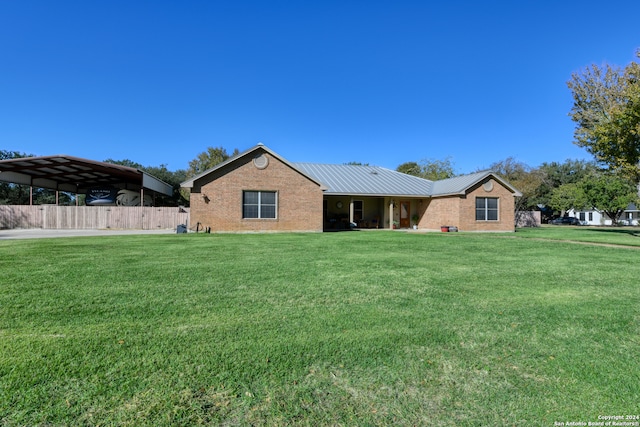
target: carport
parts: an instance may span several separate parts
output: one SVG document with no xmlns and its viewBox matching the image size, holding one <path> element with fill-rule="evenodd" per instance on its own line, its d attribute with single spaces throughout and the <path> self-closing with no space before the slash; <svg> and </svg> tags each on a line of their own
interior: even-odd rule
<svg viewBox="0 0 640 427">
<path fill-rule="evenodd" d="M 58 198 L 58 191 L 80 194 L 86 194 L 90 190 L 96 188 L 106 188 L 110 187 L 140 192 L 140 204 L 144 201 L 145 190 L 171 196 L 173 191 L 172 186 L 138 169 L 114 164 L 96 161 L 65 155 L 54 155 L 52 156 L 32 157 L 0 160 L 0 182 L 27 185 L 31 188 L 35 187 L 56 190 L 56 205 Z M 32 190 L 30 190 L 30 205 L 32 202 Z"/>
</svg>

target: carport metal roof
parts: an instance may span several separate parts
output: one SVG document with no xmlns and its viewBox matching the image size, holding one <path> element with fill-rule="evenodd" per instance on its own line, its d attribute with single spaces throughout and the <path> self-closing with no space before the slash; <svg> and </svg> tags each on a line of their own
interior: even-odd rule
<svg viewBox="0 0 640 427">
<path fill-rule="evenodd" d="M 103 187 L 111 187 L 134 190 L 146 189 L 167 195 L 172 195 L 173 189 L 170 185 L 136 168 L 95 161 L 66 155 L 54 155 L 52 156 L 32 157 L 0 160 L 0 182 L 5 182 L 74 193 L 85 194 L 90 188 Z"/>
</svg>

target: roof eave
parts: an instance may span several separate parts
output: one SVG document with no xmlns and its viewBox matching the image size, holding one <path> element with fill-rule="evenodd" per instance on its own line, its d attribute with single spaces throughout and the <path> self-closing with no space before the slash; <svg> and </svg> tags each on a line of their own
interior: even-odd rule
<svg viewBox="0 0 640 427">
<path fill-rule="evenodd" d="M 325 192 L 325 195 L 330 196 L 343 196 L 366 197 L 385 197 L 408 198 L 430 198 L 431 196 L 427 194 L 402 194 L 380 193 L 372 193 L 350 192 Z"/>
</svg>

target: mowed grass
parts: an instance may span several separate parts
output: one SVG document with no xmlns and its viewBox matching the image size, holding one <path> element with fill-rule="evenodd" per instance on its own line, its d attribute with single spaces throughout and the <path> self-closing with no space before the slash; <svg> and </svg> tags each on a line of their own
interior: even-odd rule
<svg viewBox="0 0 640 427">
<path fill-rule="evenodd" d="M 601 227 L 544 225 L 540 228 L 526 228 L 518 230 L 518 237 L 526 237 L 587 243 L 593 243 L 636 247 L 640 247 L 640 228 L 636 227 L 611 227 L 605 226 Z"/>
<path fill-rule="evenodd" d="M 125 236 L 0 241 L 0 424 L 5 425 L 433 425 L 551 425 L 555 422 L 596 421 L 599 415 L 637 414 L 640 397 L 640 251 L 534 239 L 536 230 L 508 234 L 361 232 L 313 234 L 185 235 Z"/>
</svg>

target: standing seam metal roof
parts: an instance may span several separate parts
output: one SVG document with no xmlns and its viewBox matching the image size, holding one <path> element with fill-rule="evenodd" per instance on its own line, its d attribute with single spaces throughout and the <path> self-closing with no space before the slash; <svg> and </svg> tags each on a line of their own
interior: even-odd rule
<svg viewBox="0 0 640 427">
<path fill-rule="evenodd" d="M 303 163 L 292 162 L 291 165 L 305 174 L 322 183 L 327 187 L 325 194 L 348 194 L 394 196 L 429 196 L 432 191 L 433 182 L 425 179 L 405 174 L 381 167 L 354 165 Z"/>
<path fill-rule="evenodd" d="M 500 177 L 496 176 L 492 171 L 488 170 L 475 173 L 455 177 L 434 182 L 432 196 L 441 196 L 457 194 L 463 194 L 471 187 L 483 181 L 488 177 L 491 176 L 499 181 L 508 188 L 513 191 L 515 196 L 521 196 L 522 194 L 510 184 Z"/>
<path fill-rule="evenodd" d="M 263 150 L 322 186 L 325 194 L 332 195 L 402 196 L 413 197 L 427 197 L 463 194 L 469 188 L 489 176 L 493 176 L 513 191 L 515 196 L 521 196 L 520 192 L 490 171 L 485 171 L 438 181 L 433 181 L 381 167 L 373 166 L 309 163 L 305 162 L 288 162 L 262 144 L 258 145 L 225 161 L 182 183 L 182 187 L 189 188 L 193 187 L 195 181 L 224 166 L 240 158 L 259 150 Z"/>
<path fill-rule="evenodd" d="M 463 192 L 468 188 L 483 179 L 491 173 L 487 171 L 480 172 L 436 181 L 434 182 L 433 191 L 433 195 L 440 195 L 457 194 Z"/>
</svg>

